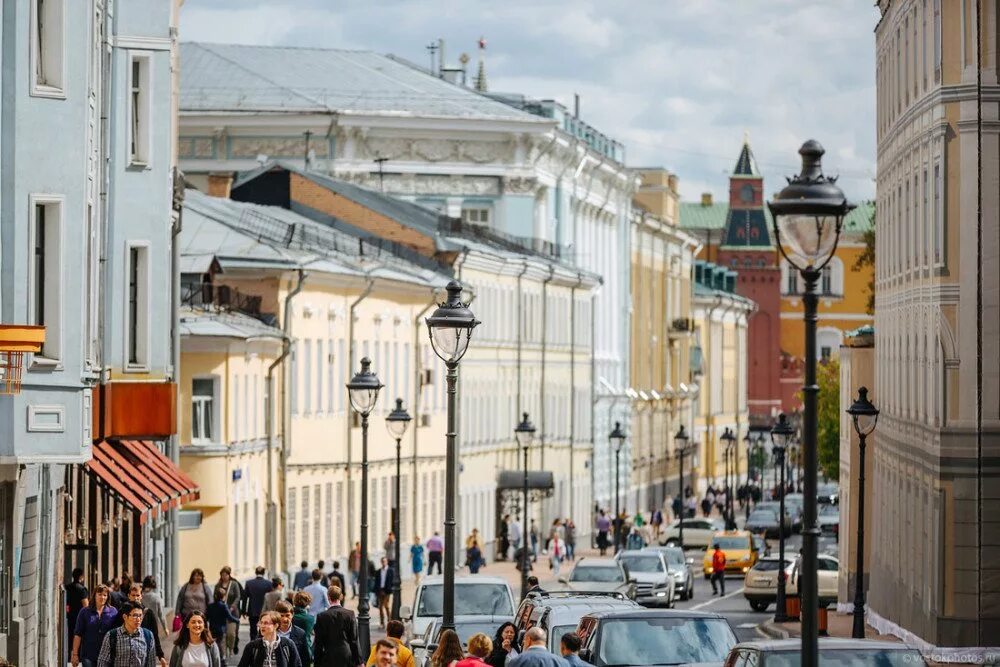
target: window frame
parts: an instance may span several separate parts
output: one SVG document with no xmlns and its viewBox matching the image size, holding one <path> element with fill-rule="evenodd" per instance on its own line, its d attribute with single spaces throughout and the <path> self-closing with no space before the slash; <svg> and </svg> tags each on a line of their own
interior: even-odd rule
<svg viewBox="0 0 1000 667">
<path fill-rule="evenodd" d="M 463 205 L 461 212 L 461 218 L 464 223 L 469 224 L 483 226 L 490 226 L 493 220 L 492 211 L 492 207 L 488 205 Z M 479 220 L 472 219 L 471 213 L 475 213 Z M 485 216 L 485 220 L 481 219 Z"/>
<path fill-rule="evenodd" d="M 125 373 L 146 372 L 150 369 L 151 296 L 150 283 L 150 270 L 151 242 L 147 240 L 126 240 L 125 245 L 124 261 L 123 292 L 123 358 L 122 368 Z M 133 271 L 133 262 L 136 258 L 140 261 L 140 267 L 137 272 L 136 325 L 135 333 L 132 332 L 131 280 Z M 134 362 L 132 355 L 132 343 L 136 343 L 136 356 Z"/>
<path fill-rule="evenodd" d="M 210 397 L 210 418 L 212 421 L 210 431 L 219 429 L 221 425 L 219 421 L 220 411 L 219 399 L 220 391 L 220 376 L 211 374 L 195 375 L 191 377 L 191 391 L 189 401 L 192 407 L 191 421 L 190 426 L 190 443 L 193 445 L 203 445 L 212 444 L 218 441 L 215 437 L 216 433 L 210 432 L 208 437 L 195 437 L 195 421 L 193 410 L 195 399 L 194 383 L 198 380 L 209 380 L 212 384 L 212 393 Z"/>
<path fill-rule="evenodd" d="M 152 86 L 153 80 L 152 65 L 153 51 L 129 50 L 127 60 L 128 65 L 126 73 L 127 108 L 126 148 L 128 152 L 127 165 L 132 168 L 149 169 L 153 161 L 151 136 L 152 116 Z M 139 66 L 139 87 L 136 91 L 135 78 L 135 65 Z"/>
<path fill-rule="evenodd" d="M 61 366 L 62 358 L 62 335 L 64 294 L 63 283 L 63 217 L 65 196 L 56 194 L 30 194 L 29 199 L 28 219 L 27 270 L 28 285 L 27 322 L 37 323 L 36 306 L 36 292 L 39 288 L 38 281 L 35 275 L 37 264 L 35 259 L 38 218 L 38 210 L 41 206 L 44 211 L 44 229 L 45 241 L 43 262 L 44 283 L 41 287 L 43 294 L 43 312 L 42 320 L 46 333 L 41 352 L 33 355 L 32 367 Z"/>
<path fill-rule="evenodd" d="M 29 14 L 29 96 L 66 100 L 66 73 L 65 0 L 31 0 Z M 42 12 L 41 31 L 47 31 L 46 24 L 52 24 L 52 32 L 45 32 L 43 43 L 39 42 L 39 2 L 43 4 Z M 58 51 L 50 50 L 48 55 L 44 52 L 45 46 L 58 45 Z M 56 35 L 59 39 L 51 40 L 51 35 Z"/>
</svg>

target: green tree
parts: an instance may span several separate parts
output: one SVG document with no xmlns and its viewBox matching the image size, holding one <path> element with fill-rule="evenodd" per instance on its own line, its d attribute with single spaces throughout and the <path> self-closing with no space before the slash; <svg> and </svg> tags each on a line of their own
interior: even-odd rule
<svg viewBox="0 0 1000 667">
<path fill-rule="evenodd" d="M 837 480 L 839 476 L 840 438 L 840 390 L 839 386 L 840 374 L 839 360 L 832 359 L 817 365 L 817 383 L 819 390 L 817 403 L 818 457 L 820 469 L 830 480 Z"/>
<path fill-rule="evenodd" d="M 866 313 L 870 315 L 874 315 L 874 304 L 875 294 L 874 279 L 875 257 L 875 230 L 876 210 L 873 205 L 871 212 L 869 228 L 864 232 L 863 237 L 865 247 L 861 254 L 857 257 L 852 267 L 855 272 L 866 268 L 870 268 L 870 276 L 867 287 Z"/>
</svg>

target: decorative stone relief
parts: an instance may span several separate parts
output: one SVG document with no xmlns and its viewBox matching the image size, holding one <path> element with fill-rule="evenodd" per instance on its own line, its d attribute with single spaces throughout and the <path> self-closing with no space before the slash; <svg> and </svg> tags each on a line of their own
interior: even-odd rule
<svg viewBox="0 0 1000 667">
<path fill-rule="evenodd" d="M 457 143 L 445 140 L 416 140 L 412 142 L 411 147 L 413 155 L 427 161 L 434 162 L 448 160 L 454 155 L 456 144 Z"/>
<path fill-rule="evenodd" d="M 304 156 L 306 149 L 305 137 L 273 138 L 252 138 L 230 137 L 230 158 L 256 158 L 260 153 L 271 157 L 283 157 L 300 158 Z M 328 144 L 325 139 L 314 139 L 309 142 L 309 149 L 315 152 L 316 157 L 327 157 Z"/>
<path fill-rule="evenodd" d="M 461 196 L 490 195 L 496 196 L 500 194 L 498 179 L 494 177 L 454 177 L 446 175 L 396 174 L 385 174 L 384 179 L 384 191 L 399 195 L 457 195 Z M 350 173 L 338 173 L 337 177 L 369 188 L 378 189 L 379 181 L 377 174 L 352 172 Z"/>
<path fill-rule="evenodd" d="M 504 179 L 504 187 L 503 189 L 505 194 L 532 194 L 535 190 L 538 184 L 536 178 L 532 177 L 509 177 Z"/>
<path fill-rule="evenodd" d="M 412 147 L 413 141 L 408 139 L 367 137 L 362 139 L 363 150 L 359 151 L 364 155 L 373 159 L 377 157 L 385 158 L 389 160 L 408 160 L 412 154 Z"/>
</svg>

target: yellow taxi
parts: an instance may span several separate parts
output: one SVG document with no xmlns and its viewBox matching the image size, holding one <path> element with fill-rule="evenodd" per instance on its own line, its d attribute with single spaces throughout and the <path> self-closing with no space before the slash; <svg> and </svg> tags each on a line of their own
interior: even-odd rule
<svg viewBox="0 0 1000 667">
<path fill-rule="evenodd" d="M 755 546 L 752 534 L 747 531 L 733 530 L 735 531 L 719 531 L 713 537 L 703 557 L 703 572 L 706 579 L 710 578 L 713 570 L 712 563 L 713 556 L 716 545 L 720 547 L 726 558 L 725 574 L 734 574 L 745 575 L 756 563 L 760 555 Z"/>
</svg>

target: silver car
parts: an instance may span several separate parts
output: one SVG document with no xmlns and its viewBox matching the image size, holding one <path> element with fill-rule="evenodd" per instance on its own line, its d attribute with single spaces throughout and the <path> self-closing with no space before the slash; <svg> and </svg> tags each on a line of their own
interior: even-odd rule
<svg viewBox="0 0 1000 667">
<path fill-rule="evenodd" d="M 692 566 L 695 560 L 686 557 L 681 547 L 665 546 L 649 546 L 642 551 L 655 551 L 663 554 L 670 572 L 674 579 L 674 599 L 687 600 L 692 599 L 694 594 L 694 578 Z"/>
<path fill-rule="evenodd" d="M 672 606 L 675 592 L 675 580 L 668 567 L 664 554 L 657 551 L 636 550 L 632 551 L 627 550 L 618 552 L 616 559 L 625 566 L 636 585 L 636 601 L 645 606 Z"/>
</svg>

